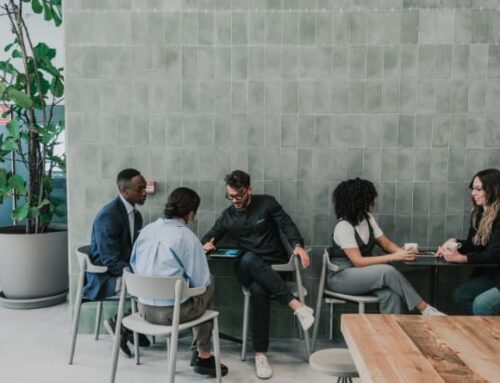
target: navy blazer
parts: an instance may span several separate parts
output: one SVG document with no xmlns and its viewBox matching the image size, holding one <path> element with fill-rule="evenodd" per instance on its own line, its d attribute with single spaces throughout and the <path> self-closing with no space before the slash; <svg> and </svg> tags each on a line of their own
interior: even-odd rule
<svg viewBox="0 0 500 383">
<path fill-rule="evenodd" d="M 129 223 L 126 208 L 119 196 L 102 208 L 98 213 L 93 224 L 91 238 L 91 254 L 88 255 L 94 265 L 108 266 L 108 271 L 102 274 L 86 273 L 86 279 L 87 283 L 84 287 L 84 297 L 92 300 L 104 298 L 115 294 L 116 279 L 123 274 L 123 268 L 129 266 L 129 264 L 133 241 L 131 240 Z M 137 237 L 139 231 L 142 227 L 142 218 L 139 212 L 136 211 L 134 221 L 134 242 Z"/>
</svg>

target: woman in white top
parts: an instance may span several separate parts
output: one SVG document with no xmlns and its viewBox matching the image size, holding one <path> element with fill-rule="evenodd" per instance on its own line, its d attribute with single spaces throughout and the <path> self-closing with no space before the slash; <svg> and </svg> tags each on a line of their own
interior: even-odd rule
<svg viewBox="0 0 500 383">
<path fill-rule="evenodd" d="M 370 293 L 380 297 L 380 312 L 398 314 L 403 311 L 403 301 L 407 306 L 409 310 L 417 309 L 424 315 L 445 315 L 425 302 L 401 273 L 388 263 L 396 261 L 414 260 L 416 251 L 402 249 L 384 235 L 371 213 L 374 207 L 377 193 L 373 184 L 369 181 L 357 178 L 340 183 L 333 193 L 332 197 L 337 217 L 339 221 L 335 227 L 333 235 L 333 245 L 330 251 L 333 263 L 339 265 L 339 270 L 329 275 L 327 283 L 329 289 L 340 293 L 360 295 Z M 372 254 L 375 244 L 387 253 L 378 257 Z"/>
</svg>

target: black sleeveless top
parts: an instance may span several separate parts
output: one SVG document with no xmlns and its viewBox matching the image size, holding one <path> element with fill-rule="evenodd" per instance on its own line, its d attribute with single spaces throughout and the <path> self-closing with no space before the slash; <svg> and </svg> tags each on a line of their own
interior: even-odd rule
<svg viewBox="0 0 500 383">
<path fill-rule="evenodd" d="M 342 248 L 334 241 L 332 235 L 332 247 L 328 249 L 329 254 L 331 259 L 333 263 L 339 266 L 339 271 L 349 267 L 354 267 L 354 266 Z M 371 226 L 369 218 L 366 218 L 369 230 L 369 238 L 367 243 L 364 243 L 356 229 L 353 226 L 356 242 L 362 256 L 372 256 L 374 247 L 376 243 L 372 225 Z"/>
</svg>

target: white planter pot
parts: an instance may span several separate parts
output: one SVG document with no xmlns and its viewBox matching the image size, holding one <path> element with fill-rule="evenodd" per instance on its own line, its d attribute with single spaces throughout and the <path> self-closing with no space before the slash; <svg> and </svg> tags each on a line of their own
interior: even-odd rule
<svg viewBox="0 0 500 383">
<path fill-rule="evenodd" d="M 5 297 L 12 300 L 32 300 L 62 294 L 68 290 L 68 261 L 67 230 L 38 234 L 16 234 L 8 233 L 3 227 L 0 231 L 0 286 Z"/>
</svg>

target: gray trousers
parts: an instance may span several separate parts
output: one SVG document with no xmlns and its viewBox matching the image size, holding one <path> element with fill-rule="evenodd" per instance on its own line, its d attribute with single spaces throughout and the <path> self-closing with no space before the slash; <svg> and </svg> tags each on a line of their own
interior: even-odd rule
<svg viewBox="0 0 500 383">
<path fill-rule="evenodd" d="M 401 314 L 403 310 L 402 303 L 404 301 L 411 311 L 418 303 L 422 302 L 422 298 L 402 274 L 392 266 L 388 265 L 371 265 L 362 267 L 350 267 L 329 276 L 327 282 L 328 288 L 339 293 L 359 295 L 371 293 L 380 298 L 379 308 L 381 313 Z"/>
<path fill-rule="evenodd" d="M 213 282 L 203 294 L 192 297 L 180 305 L 180 323 L 189 322 L 201 316 L 206 310 L 211 308 L 214 293 Z M 138 303 L 139 312 L 144 318 L 148 322 L 161 325 L 172 325 L 173 311 L 173 306 L 154 306 Z M 193 328 L 193 338 L 192 347 L 196 346 L 199 352 L 210 352 L 211 348 L 210 344 L 213 325 L 213 321 L 208 321 Z"/>
</svg>

